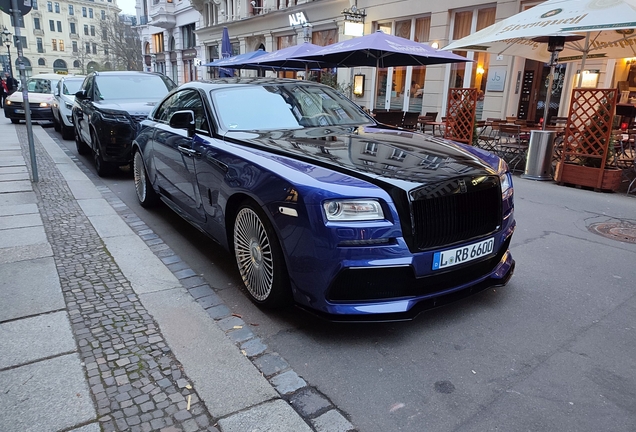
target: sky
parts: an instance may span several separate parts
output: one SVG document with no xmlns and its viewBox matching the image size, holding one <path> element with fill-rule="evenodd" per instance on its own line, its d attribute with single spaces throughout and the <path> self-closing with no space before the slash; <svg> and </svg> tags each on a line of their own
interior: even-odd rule
<svg viewBox="0 0 636 432">
<path fill-rule="evenodd" d="M 135 0 L 117 0 L 117 4 L 120 9 L 122 9 L 122 13 L 123 13 L 127 15 L 132 15 L 134 16 L 136 12 L 135 9 Z"/>
</svg>

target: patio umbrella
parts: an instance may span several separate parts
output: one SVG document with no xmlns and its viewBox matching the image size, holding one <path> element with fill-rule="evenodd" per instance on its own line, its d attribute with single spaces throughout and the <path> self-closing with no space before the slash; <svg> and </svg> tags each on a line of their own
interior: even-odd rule
<svg viewBox="0 0 636 432">
<path fill-rule="evenodd" d="M 384 68 L 388 67 L 403 66 L 431 65 L 471 61 L 466 58 L 449 52 L 437 50 L 427 45 L 399 37 L 387 34 L 382 31 L 378 31 L 368 35 L 329 45 L 317 51 L 305 55 L 293 57 L 298 60 L 322 61 L 333 64 L 337 67 L 349 67 L 366 66 Z"/>
<path fill-rule="evenodd" d="M 269 53 L 264 50 L 260 49 L 260 50 L 250 52 L 226 58 L 219 59 L 209 63 L 203 64 L 201 66 L 214 67 L 221 67 L 223 68 L 239 66 L 244 63 Z M 241 69 L 241 67 L 237 67 L 235 68 Z"/>
<path fill-rule="evenodd" d="M 305 69 L 307 71 L 311 69 L 318 69 L 334 67 L 334 64 L 315 60 L 305 60 L 297 58 L 308 55 L 323 49 L 324 47 L 307 42 L 298 45 L 285 48 L 269 53 L 256 59 L 251 63 L 255 66 L 264 67 L 280 68 Z"/>
<path fill-rule="evenodd" d="M 551 63 L 550 81 L 552 79 L 556 60 L 563 62 L 581 60 L 581 72 L 587 58 L 600 58 L 604 59 L 636 56 L 636 38 L 636 0 L 549 0 L 496 23 L 475 33 L 447 45 L 444 50 L 457 50 L 480 51 L 496 54 L 507 54 Z M 555 52 L 549 51 L 548 36 L 564 36 L 566 40 L 562 50 Z M 551 92 L 549 91 L 546 98 L 544 119 L 546 118 Z M 550 82 L 547 89 L 551 89 Z"/>
<path fill-rule="evenodd" d="M 489 52 L 497 55 L 502 54 L 513 55 L 549 63 L 551 55 L 546 44 L 534 39 L 548 35 L 568 35 L 577 34 L 584 37 L 580 40 L 567 42 L 559 55 L 559 62 L 582 60 L 581 71 L 587 58 L 619 58 L 636 56 L 636 0 L 549 0 L 496 23 L 479 31 L 447 45 L 444 50 L 461 50 Z"/>
<path fill-rule="evenodd" d="M 232 55 L 232 48 L 227 27 L 223 27 L 223 30 L 221 44 L 221 55 L 222 59 L 230 58 Z M 232 69 L 221 67 L 220 72 L 220 77 L 230 77 L 234 75 L 234 73 Z"/>
</svg>

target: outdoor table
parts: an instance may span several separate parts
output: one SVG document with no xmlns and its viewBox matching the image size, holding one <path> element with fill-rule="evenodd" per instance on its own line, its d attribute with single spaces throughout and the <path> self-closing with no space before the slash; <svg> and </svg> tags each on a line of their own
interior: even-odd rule
<svg viewBox="0 0 636 432">
<path fill-rule="evenodd" d="M 428 120 L 429 119 L 424 118 L 422 118 L 426 116 L 422 116 L 418 118 L 418 122 L 422 125 L 422 130 L 424 131 L 426 126 L 432 126 L 432 132 L 434 136 L 438 136 L 436 134 L 436 129 L 437 131 L 439 136 L 444 136 L 444 132 L 446 123 L 444 122 L 440 122 Z"/>
</svg>

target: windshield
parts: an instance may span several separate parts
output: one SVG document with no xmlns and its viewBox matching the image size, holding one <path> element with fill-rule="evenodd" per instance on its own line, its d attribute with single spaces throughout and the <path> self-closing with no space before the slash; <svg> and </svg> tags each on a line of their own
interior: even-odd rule
<svg viewBox="0 0 636 432">
<path fill-rule="evenodd" d="M 38 78 L 32 78 L 27 81 L 27 91 L 31 93 L 36 93 L 49 94 L 53 93 L 53 89 L 57 84 L 58 80 L 54 80 Z"/>
<path fill-rule="evenodd" d="M 75 79 L 73 80 L 64 80 L 63 84 L 63 88 L 62 91 L 64 95 L 73 95 L 79 91 L 81 87 L 83 80 L 84 79 Z"/>
<path fill-rule="evenodd" d="M 172 88 L 163 78 L 158 75 L 142 74 L 132 74 L 128 75 L 101 75 L 96 77 L 95 84 L 95 93 L 99 100 L 141 99 L 146 100 L 157 100 L 163 98 Z"/>
<path fill-rule="evenodd" d="M 278 85 L 230 87 L 212 91 L 211 95 L 217 112 L 224 129 L 240 131 L 290 129 L 318 126 L 354 126 L 372 122 L 359 107 L 334 90 L 326 86 L 287 83 Z"/>
</svg>

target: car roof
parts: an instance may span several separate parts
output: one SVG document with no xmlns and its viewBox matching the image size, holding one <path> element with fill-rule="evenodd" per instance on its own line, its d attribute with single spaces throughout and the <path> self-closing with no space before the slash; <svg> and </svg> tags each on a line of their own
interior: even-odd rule
<svg viewBox="0 0 636 432">
<path fill-rule="evenodd" d="M 30 77 L 27 78 L 27 80 L 32 79 L 47 79 L 51 80 L 52 79 L 56 79 L 58 80 L 62 78 L 62 77 L 66 77 L 68 75 L 64 75 L 52 73 L 44 73 L 42 74 L 34 75 Z"/>
<path fill-rule="evenodd" d="M 121 75 L 150 75 L 161 76 L 161 74 L 155 72 L 133 71 L 95 71 L 90 73 L 96 76 Z"/>
</svg>

